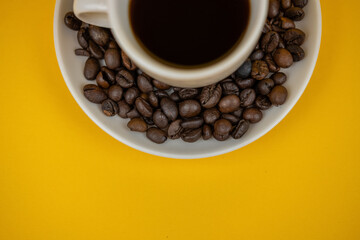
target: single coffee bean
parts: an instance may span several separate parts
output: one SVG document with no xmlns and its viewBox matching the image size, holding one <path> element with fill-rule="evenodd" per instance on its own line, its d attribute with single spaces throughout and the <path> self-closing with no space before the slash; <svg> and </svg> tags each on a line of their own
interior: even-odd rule
<svg viewBox="0 0 360 240">
<path fill-rule="evenodd" d="M 90 37 L 97 45 L 105 47 L 108 43 L 110 40 L 110 33 L 108 29 L 103 28 L 92 25 L 90 25 L 88 29 Z"/>
<path fill-rule="evenodd" d="M 204 121 L 204 119 L 200 117 L 194 117 L 196 118 L 192 118 L 184 120 L 183 121 L 181 124 L 181 126 L 185 129 L 195 129 L 199 128 L 203 125 Z"/>
<path fill-rule="evenodd" d="M 273 105 L 278 106 L 284 104 L 287 98 L 288 93 L 286 88 L 280 85 L 274 87 L 272 91 L 271 91 L 269 95 L 268 95 L 270 100 Z"/>
<path fill-rule="evenodd" d="M 256 123 L 260 121 L 261 121 L 262 117 L 263 116 L 261 111 L 259 109 L 255 108 L 247 108 L 249 109 L 245 109 L 243 114 L 243 118 L 251 123 Z"/>
<path fill-rule="evenodd" d="M 202 128 L 197 128 L 199 129 L 189 129 L 182 132 L 181 137 L 184 142 L 193 143 L 199 140 L 202 136 Z"/>
<path fill-rule="evenodd" d="M 298 7 L 292 7 L 288 9 L 285 12 L 285 16 L 295 21 L 300 21 L 305 17 L 305 13 L 303 9 Z"/>
<path fill-rule="evenodd" d="M 92 56 L 98 59 L 99 59 L 99 60 L 104 58 L 104 54 L 98 45 L 92 40 L 90 40 L 89 43 L 89 50 Z"/>
<path fill-rule="evenodd" d="M 148 129 L 146 135 L 148 139 L 155 143 L 160 144 L 164 143 L 167 139 L 166 133 L 160 129 L 153 127 Z"/>
<path fill-rule="evenodd" d="M 123 90 L 120 86 L 116 85 L 114 85 L 110 87 L 108 93 L 109 98 L 113 100 L 114 101 L 118 102 L 122 99 L 123 95 Z"/>
<path fill-rule="evenodd" d="M 89 57 L 91 56 L 90 52 L 85 49 L 76 49 L 75 51 L 75 55 L 78 56 L 84 56 Z"/>
<path fill-rule="evenodd" d="M 208 140 L 212 138 L 212 128 L 208 125 L 204 125 L 202 131 L 202 136 L 204 140 Z"/>
<path fill-rule="evenodd" d="M 129 111 L 126 115 L 126 117 L 130 119 L 137 118 L 141 117 L 141 115 L 136 108 L 135 106 L 133 109 Z"/>
<path fill-rule="evenodd" d="M 230 121 L 229 121 L 225 119 L 221 119 L 217 121 L 216 121 L 214 125 L 214 130 L 213 135 L 215 139 L 219 141 L 223 141 L 227 140 L 230 136 L 231 131 L 233 127 Z"/>
<path fill-rule="evenodd" d="M 138 89 L 133 87 L 131 88 L 129 88 L 125 93 L 124 98 L 126 102 L 130 105 L 133 105 L 135 101 L 140 95 L 140 93 Z"/>
<path fill-rule="evenodd" d="M 259 108 L 261 110 L 265 110 L 269 109 L 272 105 L 272 104 L 268 97 L 267 96 L 263 96 L 261 95 L 257 97 L 255 101 L 255 106 Z"/>
<path fill-rule="evenodd" d="M 305 57 L 305 53 L 304 51 L 300 46 L 296 45 L 289 45 L 288 44 L 287 49 L 291 54 L 293 58 L 294 62 L 298 62 L 304 59 Z"/>
<path fill-rule="evenodd" d="M 241 89 L 245 89 L 250 88 L 254 86 L 256 82 L 256 80 L 252 78 L 248 78 L 246 79 L 236 79 L 236 83 L 240 88 Z"/>
<path fill-rule="evenodd" d="M 138 97 L 135 102 L 136 107 L 138 111 L 142 116 L 147 117 L 152 117 L 153 113 L 153 110 L 151 106 L 147 101 L 140 97 Z"/>
<path fill-rule="evenodd" d="M 286 31 L 284 35 L 284 39 L 287 45 L 297 45 L 301 46 L 304 43 L 305 39 L 306 36 L 304 32 L 299 29 L 295 29 L 290 29 Z"/>
<path fill-rule="evenodd" d="M 102 110 L 105 115 L 109 117 L 115 116 L 115 115 L 119 113 L 119 109 L 118 104 L 114 101 L 110 99 L 108 99 L 102 102 Z"/>
<path fill-rule="evenodd" d="M 254 89 L 248 88 L 249 89 L 244 89 L 240 94 L 240 99 L 241 107 L 247 107 L 251 106 L 254 102 L 256 97 L 256 93 L 255 93 Z M 236 110 L 235 108 L 234 112 Z M 231 112 L 233 112 L 232 110 Z"/>
<path fill-rule="evenodd" d="M 154 120 L 155 125 L 161 129 L 163 129 L 167 127 L 168 127 L 169 123 L 169 121 L 165 114 L 159 109 L 157 109 L 154 113 L 153 118 L 153 122 Z"/>
<path fill-rule="evenodd" d="M 269 4 L 268 17 L 270 18 L 274 18 L 279 14 L 280 8 L 280 0 L 269 0 Z"/>
<path fill-rule="evenodd" d="M 167 117 L 170 120 L 168 121 L 173 121 L 177 119 L 179 112 L 178 108 L 176 103 L 169 98 L 162 98 L 160 102 L 160 105 L 163 112 Z"/>
<path fill-rule="evenodd" d="M 140 132 L 146 132 L 148 128 L 148 127 L 145 121 L 141 118 L 133 118 L 133 119 L 129 121 L 127 125 L 128 127 L 131 131 Z"/>
<path fill-rule="evenodd" d="M 250 57 L 251 61 L 261 60 L 264 56 L 265 54 L 263 50 L 259 49 L 257 50 L 256 50 L 252 53 Z"/>
<path fill-rule="evenodd" d="M 176 120 L 171 123 L 168 129 L 168 134 L 169 138 L 175 140 L 175 139 L 179 139 L 184 129 L 181 126 L 182 120 Z"/>
<path fill-rule="evenodd" d="M 238 123 L 240 120 L 240 118 L 232 114 L 222 114 L 221 118 L 224 119 L 225 119 L 229 121 L 234 125 Z"/>
<path fill-rule="evenodd" d="M 278 72 L 280 69 L 276 64 L 273 59 L 271 55 L 269 54 L 267 54 L 264 58 L 265 61 L 268 65 L 270 73 L 271 72 Z"/>
<path fill-rule="evenodd" d="M 252 65 L 252 70 L 251 74 L 252 78 L 256 79 L 257 80 L 261 80 L 265 78 L 269 73 L 269 69 L 267 63 L 264 61 L 254 61 Z"/>
<path fill-rule="evenodd" d="M 97 59 L 91 57 L 86 61 L 84 69 L 84 75 L 87 80 L 95 80 L 98 73 L 99 73 L 100 69 L 100 65 Z"/>
<path fill-rule="evenodd" d="M 219 105 L 219 110 L 223 113 L 230 113 L 235 111 L 240 108 L 241 102 L 239 97 L 235 95 L 230 95 L 223 97 L 220 101 L 218 107 Z"/>
<path fill-rule="evenodd" d="M 275 84 L 273 80 L 271 79 L 266 79 L 259 81 L 256 88 L 257 92 L 262 95 L 266 95 L 270 93 L 270 92 L 274 86 Z"/>
<path fill-rule="evenodd" d="M 70 29 L 76 31 L 80 30 L 80 29 L 82 25 L 82 21 L 77 18 L 73 12 L 70 12 L 66 13 L 64 20 L 66 26 Z"/>
<path fill-rule="evenodd" d="M 180 96 L 179 96 L 178 92 L 173 92 L 170 96 L 171 99 L 175 102 L 180 102 L 181 100 Z"/>
<path fill-rule="evenodd" d="M 281 23 L 281 28 L 284 29 L 292 29 L 296 27 L 294 21 L 288 18 L 284 17 L 283 17 L 280 19 Z"/>
<path fill-rule="evenodd" d="M 292 5 L 292 1 L 290 0 L 281 0 L 281 5 L 282 9 L 286 10 L 287 9 L 291 7 Z"/>
<path fill-rule="evenodd" d="M 108 45 L 108 48 L 111 49 L 119 49 L 119 47 L 117 43 L 115 42 L 117 41 L 111 40 Z"/>
<path fill-rule="evenodd" d="M 179 104 L 179 112 L 182 118 L 189 118 L 194 117 L 200 114 L 201 110 L 201 106 L 199 102 L 195 100 L 185 100 Z"/>
<path fill-rule="evenodd" d="M 163 90 L 158 90 L 154 92 L 157 97 L 161 99 L 164 98 L 168 98 L 169 96 L 167 92 Z"/>
<path fill-rule="evenodd" d="M 145 76 L 143 75 L 139 75 L 137 78 L 137 85 L 141 92 L 148 93 L 152 91 L 153 91 L 153 87 L 150 80 Z"/>
<path fill-rule="evenodd" d="M 84 49 L 87 49 L 89 46 L 89 36 L 88 32 L 86 28 L 82 28 L 78 31 L 77 36 L 78 42 L 80 46 Z"/>
<path fill-rule="evenodd" d="M 100 68 L 102 69 L 101 70 L 105 78 L 106 77 L 111 83 L 111 84 L 115 84 L 116 80 L 116 73 L 115 75 L 114 71 L 111 70 L 104 66 Z"/>
<path fill-rule="evenodd" d="M 122 69 L 117 73 L 116 78 L 116 82 L 123 88 L 131 88 L 134 84 L 135 83 L 133 75 L 128 71 L 124 69 Z"/>
<path fill-rule="evenodd" d="M 281 72 L 280 72 L 273 74 L 271 77 L 272 81 L 273 80 L 275 84 L 276 85 L 280 85 L 284 84 L 287 80 L 287 76 L 283 73 Z"/>
<path fill-rule="evenodd" d="M 309 0 L 292 0 L 293 3 L 295 7 L 298 7 L 303 8 L 307 5 L 308 1 Z"/>
<path fill-rule="evenodd" d="M 221 84 L 221 85 L 223 89 L 223 94 L 226 95 L 239 95 L 239 88 L 231 79 L 231 82 L 225 82 Z"/>
<path fill-rule="evenodd" d="M 104 76 L 102 72 L 100 71 L 97 76 L 96 79 L 96 81 L 98 85 L 99 86 L 106 89 L 110 87 L 111 84 L 108 80 L 107 82 L 106 76 L 104 79 Z"/>
<path fill-rule="evenodd" d="M 235 73 L 238 78 L 246 78 L 250 76 L 252 68 L 252 64 L 250 59 L 247 59 L 242 65 Z"/>
<path fill-rule="evenodd" d="M 89 85 L 85 85 L 83 89 L 84 95 L 90 102 L 99 104 L 103 102 L 103 101 L 107 99 L 107 96 L 103 90 L 99 87 L 93 84 L 87 84 Z"/>
<path fill-rule="evenodd" d="M 181 99 L 185 100 L 192 99 L 196 98 L 199 94 L 199 90 L 194 88 L 184 89 L 186 88 L 182 89 L 178 92 L 178 93 Z"/>
<path fill-rule="evenodd" d="M 232 133 L 232 137 L 235 139 L 240 139 L 248 130 L 250 126 L 249 122 L 245 120 L 241 120 L 234 129 Z"/>
<path fill-rule="evenodd" d="M 119 109 L 119 113 L 118 115 L 122 118 L 127 118 L 128 111 L 129 113 L 131 109 L 131 107 L 123 100 L 119 102 L 118 103 Z"/>
<path fill-rule="evenodd" d="M 131 71 L 132 71 L 136 70 L 137 66 L 135 64 L 127 55 L 124 51 L 121 51 L 121 55 L 123 64 L 125 67 L 127 69 Z"/>
<path fill-rule="evenodd" d="M 293 58 L 291 54 L 288 50 L 284 49 L 277 49 L 274 53 L 274 60 L 277 65 L 282 68 L 289 68 L 293 63 Z"/>
<path fill-rule="evenodd" d="M 241 108 L 237 110 L 232 113 L 233 115 L 239 118 L 242 118 L 243 112 L 243 110 L 245 109 Z"/>
<path fill-rule="evenodd" d="M 219 119 L 221 114 L 220 113 L 217 109 L 218 108 L 210 108 L 212 109 L 208 109 L 204 111 L 203 116 L 204 120 L 206 124 L 212 125 Z"/>
<path fill-rule="evenodd" d="M 215 85 L 215 84 L 203 88 L 200 97 L 200 102 L 202 106 L 203 107 L 208 109 L 216 106 L 220 100 L 222 95 L 222 87 L 219 85 Z"/>
<path fill-rule="evenodd" d="M 264 52 L 269 53 L 273 52 L 278 46 L 279 45 L 279 41 L 280 37 L 278 33 L 273 31 L 268 31 L 264 36 L 261 41 L 261 47 Z"/>
<path fill-rule="evenodd" d="M 162 82 L 155 79 L 154 78 L 152 82 L 155 87 L 160 90 L 166 90 L 170 89 L 171 86 L 168 85 Z"/>
<path fill-rule="evenodd" d="M 156 96 L 154 92 L 150 92 L 148 98 L 149 98 L 149 102 L 151 105 L 152 106 L 155 108 L 158 108 L 159 106 L 159 100 L 157 96 Z"/>
<path fill-rule="evenodd" d="M 120 67 L 121 65 L 121 61 L 120 52 L 118 49 L 112 48 L 110 48 L 106 50 L 105 55 L 105 62 L 108 68 L 114 70 Z"/>
</svg>

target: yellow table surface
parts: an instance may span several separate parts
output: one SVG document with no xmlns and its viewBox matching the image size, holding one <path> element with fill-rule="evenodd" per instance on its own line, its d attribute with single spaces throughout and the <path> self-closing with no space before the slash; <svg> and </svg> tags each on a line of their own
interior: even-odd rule
<svg viewBox="0 0 360 240">
<path fill-rule="evenodd" d="M 320 55 L 313 77 L 302 98 L 286 118 L 266 136 L 244 148 L 229 154 L 208 159 L 186 161 L 161 158 L 136 151 L 113 139 L 93 123 L 78 106 L 65 85 L 56 60 L 53 41 L 53 22 L 54 0 L 16 1 L 1 1 L 0 40 L 0 219 L 0 240 L 68 240 L 97 239 L 156 240 L 164 239 L 185 240 L 282 239 L 351 240 L 360 239 L 360 46 L 359 14 L 360 2 L 355 0 L 342 1 L 322 0 L 323 20 L 323 37 Z"/>
</svg>

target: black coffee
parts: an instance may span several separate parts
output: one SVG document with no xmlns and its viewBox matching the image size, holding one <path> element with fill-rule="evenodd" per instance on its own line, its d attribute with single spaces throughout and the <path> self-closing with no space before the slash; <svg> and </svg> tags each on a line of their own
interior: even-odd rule
<svg viewBox="0 0 360 240">
<path fill-rule="evenodd" d="M 238 43 L 247 27 L 249 19 L 250 5 L 248 0 L 131 0 L 130 9 L 130 15 L 132 27 L 135 34 L 142 45 L 146 49 L 155 56 L 168 63 L 177 65 L 190 66 L 205 64 L 218 59 L 225 55 Z"/>
</svg>

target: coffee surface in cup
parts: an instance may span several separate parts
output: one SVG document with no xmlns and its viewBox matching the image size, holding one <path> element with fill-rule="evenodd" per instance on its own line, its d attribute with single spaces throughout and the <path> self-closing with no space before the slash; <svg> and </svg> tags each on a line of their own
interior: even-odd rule
<svg viewBox="0 0 360 240">
<path fill-rule="evenodd" d="M 196 66 L 210 63 L 219 59 L 228 54 L 240 41 L 248 25 L 250 12 L 250 5 L 249 0 L 140 0 L 131 0 L 130 7 L 130 18 L 133 31 L 138 40 L 147 52 L 156 58 L 171 65 L 184 66 Z"/>
</svg>

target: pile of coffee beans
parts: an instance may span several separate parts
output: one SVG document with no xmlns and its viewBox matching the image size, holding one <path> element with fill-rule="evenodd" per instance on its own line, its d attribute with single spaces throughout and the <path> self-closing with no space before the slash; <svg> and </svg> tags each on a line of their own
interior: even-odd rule
<svg viewBox="0 0 360 240">
<path fill-rule="evenodd" d="M 287 89 L 282 85 L 287 81 L 287 76 L 281 72 L 281 68 L 288 68 L 305 57 L 304 51 L 301 47 L 305 40 L 305 33 L 296 27 L 295 22 L 302 20 L 305 16 L 304 8 L 307 4 L 307 0 L 269 0 L 270 4 L 267 21 L 264 27 L 261 39 L 248 60 L 232 75 L 216 84 L 201 88 L 187 89 L 170 86 L 150 77 L 140 70 L 119 47 L 109 29 L 99 27 L 83 23 L 71 12 L 67 13 L 64 20 L 67 27 L 77 32 L 77 38 L 81 48 L 75 50 L 75 55 L 87 57 L 84 69 L 84 75 L 87 80 L 96 82 L 96 84 L 87 84 L 83 89 L 85 97 L 92 103 L 101 104 L 101 108 L 104 114 L 110 117 L 118 115 L 122 118 L 129 119 L 128 128 L 132 131 L 146 133 L 147 138 L 158 144 L 164 143 L 168 139 L 181 139 L 186 142 L 195 142 L 201 139 L 207 140 L 213 138 L 219 141 L 224 141 L 230 138 L 239 139 L 248 131 L 250 125 L 261 121 L 264 111 L 273 106 L 278 106 L 284 104 L 288 94 Z"/>
</svg>

